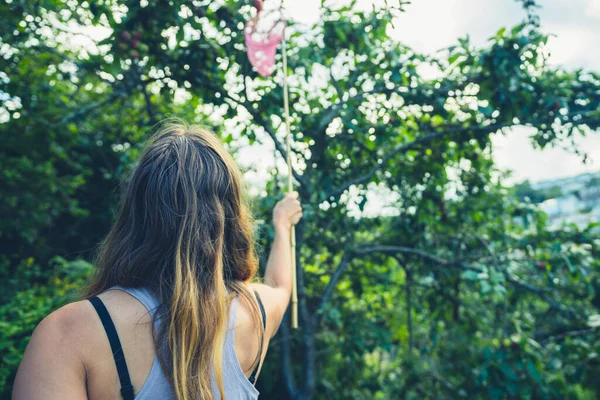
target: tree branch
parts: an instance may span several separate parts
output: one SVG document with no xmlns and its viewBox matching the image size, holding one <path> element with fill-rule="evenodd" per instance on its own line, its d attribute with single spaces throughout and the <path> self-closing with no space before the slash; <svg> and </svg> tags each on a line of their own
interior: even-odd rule
<svg viewBox="0 0 600 400">
<path fill-rule="evenodd" d="M 367 245 L 365 246 L 360 246 L 354 249 L 354 253 L 359 254 L 366 254 L 376 252 L 390 254 L 395 254 L 399 253 L 416 255 L 418 256 L 434 262 L 434 263 L 446 266 L 458 265 L 467 270 L 472 270 L 476 272 L 485 272 L 479 268 L 455 261 L 448 261 L 426 252 L 422 250 L 402 246 L 386 245 Z"/>
<path fill-rule="evenodd" d="M 406 301 L 407 316 L 408 340 L 409 354 L 411 354 L 414 347 L 413 338 L 413 332 L 412 309 L 412 299 L 411 286 L 413 282 L 412 276 L 412 272 L 409 268 L 405 266 L 404 269 L 406 277 L 405 293 Z"/>
<path fill-rule="evenodd" d="M 294 398 L 297 392 L 296 386 L 291 365 L 290 343 L 289 336 L 289 326 L 290 322 L 289 315 L 289 308 L 288 308 L 280 325 L 281 337 L 280 341 L 281 355 L 281 363 L 283 376 L 286 388 L 291 398 Z"/>
<path fill-rule="evenodd" d="M 459 133 L 469 131 L 496 130 L 503 125 L 501 124 L 492 124 L 494 125 L 482 126 L 472 126 L 452 129 L 441 131 L 431 131 L 420 137 L 410 142 L 404 144 L 398 147 L 383 157 L 380 162 L 365 174 L 343 184 L 329 193 L 326 197 L 336 197 L 342 194 L 346 190 L 353 185 L 360 184 L 366 182 L 374 176 L 376 172 L 383 168 L 386 164 L 386 163 L 399 154 L 407 151 L 417 146 L 442 136 L 453 133 Z"/>
<path fill-rule="evenodd" d="M 395 254 L 400 253 L 416 255 L 440 265 L 452 267 L 457 267 L 463 270 L 469 270 L 481 273 L 486 271 L 470 265 L 458 260 L 453 261 L 445 260 L 421 250 L 417 249 L 400 246 L 382 245 L 368 245 L 359 247 L 352 250 L 356 254 L 366 254 L 376 252 L 391 254 Z M 507 271 L 501 271 L 505 277 L 507 281 L 515 286 L 535 294 L 550 305 L 554 309 L 559 312 L 566 314 L 571 319 L 574 315 L 572 311 L 564 308 L 556 301 L 547 295 L 549 291 L 521 281 L 513 277 Z"/>
<path fill-rule="evenodd" d="M 69 115 L 64 117 L 59 121 L 55 123 L 50 125 L 51 128 L 56 128 L 60 126 L 92 112 L 97 109 L 114 100 L 115 98 L 123 96 L 125 92 L 121 90 L 117 90 L 105 99 L 96 103 L 90 104 L 86 106 L 82 107 L 77 111 Z"/>
<path fill-rule="evenodd" d="M 287 152 L 284 146 L 277 137 L 276 133 L 273 129 L 262 117 L 259 113 L 254 110 L 249 106 L 243 105 L 245 109 L 249 112 L 257 123 L 262 127 L 272 140 L 274 144 L 276 149 L 280 154 L 284 160 L 287 160 Z M 302 186 L 307 187 L 306 183 L 302 176 L 303 175 L 298 174 L 292 167 L 292 173 L 294 177 Z"/>
<path fill-rule="evenodd" d="M 499 123 L 483 126 L 477 125 L 473 125 L 465 127 L 457 127 L 441 131 L 431 131 L 427 132 L 422 136 L 410 142 L 401 145 L 383 157 L 380 162 L 365 174 L 347 182 L 327 194 L 326 198 L 339 196 L 352 185 L 360 184 L 366 182 L 374 176 L 376 172 L 383 168 L 387 162 L 399 154 L 407 151 L 417 146 L 431 141 L 434 139 L 450 134 L 469 132 L 474 132 L 487 131 L 494 132 L 500 129 L 521 125 L 533 125 L 539 121 L 539 119 L 535 120 L 519 122 L 518 124 L 510 123 Z M 599 122 L 600 118 L 590 118 L 577 121 L 560 121 L 563 123 L 569 123 L 581 125 L 591 122 Z"/>
<path fill-rule="evenodd" d="M 287 153 L 285 148 L 277 137 L 276 133 L 271 126 L 261 115 L 252 108 L 251 103 L 237 99 L 221 88 L 218 88 L 211 86 L 217 92 L 237 105 L 243 107 L 266 132 L 272 140 L 276 149 L 285 160 L 287 159 Z M 303 177 L 292 168 L 292 173 L 295 179 L 305 188 L 308 187 Z"/>
<path fill-rule="evenodd" d="M 590 327 L 592 328 L 587 328 L 576 330 L 564 332 L 557 334 L 542 334 L 536 335 L 535 339 L 540 342 L 551 342 L 564 339 L 568 337 L 578 337 L 593 334 L 600 332 L 600 327 Z"/>
<path fill-rule="evenodd" d="M 300 253 L 304 240 L 305 221 L 301 220 L 296 226 L 296 254 L 293 256 L 296 257 L 296 264 L 299 326 L 301 326 L 301 334 L 304 360 L 303 377 L 303 383 L 300 390 L 307 398 L 311 398 L 316 386 L 316 373 L 315 369 L 316 361 L 316 351 L 312 324 L 313 320 L 308 310 L 304 279 L 304 272 L 301 261 Z"/>
<path fill-rule="evenodd" d="M 141 67 L 137 61 L 134 64 L 136 72 L 136 76 L 139 84 L 141 85 L 143 94 L 144 96 L 146 111 L 148 115 L 149 119 L 150 125 L 154 125 L 156 122 L 155 115 L 150 97 L 148 93 L 147 86 L 149 82 L 145 83 L 142 79 L 142 71 Z"/>
<path fill-rule="evenodd" d="M 340 82 L 334 78 L 330 69 L 329 73 L 332 84 L 338 95 L 339 101 L 331 105 L 323 110 L 321 119 L 318 125 L 318 130 L 323 130 L 333 121 L 345 104 L 358 100 L 361 100 L 369 95 L 388 94 L 398 93 L 405 96 L 408 94 L 402 91 L 406 88 L 403 86 L 399 86 L 390 90 L 384 85 L 377 86 L 370 90 L 366 90 L 360 91 L 353 96 L 348 96 L 345 100 L 343 95 L 344 93 L 340 86 Z M 450 87 L 447 86 L 438 88 L 428 87 L 424 89 L 421 93 L 430 91 L 432 96 L 435 93 L 443 93 L 447 94 L 449 92 L 463 89 L 470 81 L 462 85 Z M 358 70 L 347 82 L 347 86 L 352 86 L 356 81 Z"/>
<path fill-rule="evenodd" d="M 345 253 L 333 274 L 332 274 L 329 282 L 324 292 L 314 317 L 314 321 L 315 325 L 319 324 L 322 318 L 322 313 L 324 309 L 325 305 L 329 300 L 337 283 L 348 267 L 350 265 L 352 258 L 349 253 Z"/>
</svg>

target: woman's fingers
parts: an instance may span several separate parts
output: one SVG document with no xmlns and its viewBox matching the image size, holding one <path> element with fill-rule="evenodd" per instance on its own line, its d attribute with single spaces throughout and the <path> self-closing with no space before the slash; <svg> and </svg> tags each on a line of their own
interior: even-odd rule
<svg viewBox="0 0 600 400">
<path fill-rule="evenodd" d="M 302 209 L 300 201 L 298 199 L 298 192 L 295 191 L 286 193 L 280 201 L 275 206 L 273 214 L 273 221 L 275 225 L 278 225 L 290 227 L 298 222 L 302 215 Z"/>
<path fill-rule="evenodd" d="M 302 210 L 300 210 L 292 216 L 292 224 L 294 225 L 298 223 L 301 218 L 302 218 L 303 214 Z"/>
</svg>

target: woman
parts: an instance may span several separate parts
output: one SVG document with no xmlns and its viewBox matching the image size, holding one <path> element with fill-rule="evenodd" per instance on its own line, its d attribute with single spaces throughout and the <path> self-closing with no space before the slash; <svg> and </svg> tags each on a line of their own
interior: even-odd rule
<svg viewBox="0 0 600 400">
<path fill-rule="evenodd" d="M 277 331 L 290 297 L 291 278 L 290 228 L 303 216 L 297 193 L 287 194 L 273 209 L 275 237 L 268 260 L 263 284 L 252 282 L 258 266 L 253 240 L 252 221 L 243 197 L 240 171 L 214 134 L 176 121 L 162 125 L 146 147 L 125 188 L 118 217 L 101 247 L 97 264 L 97 272 L 87 290 L 85 300 L 66 305 L 45 318 L 36 329 L 27 348 L 14 384 L 13 399 L 107 400 L 202 399 L 254 399 L 259 395 L 253 384 L 258 374 L 270 340 Z"/>
</svg>

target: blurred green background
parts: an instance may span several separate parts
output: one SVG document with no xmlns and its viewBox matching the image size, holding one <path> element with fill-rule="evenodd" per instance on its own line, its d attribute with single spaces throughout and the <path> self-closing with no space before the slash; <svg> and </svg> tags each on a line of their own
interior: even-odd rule
<svg viewBox="0 0 600 400">
<path fill-rule="evenodd" d="M 398 17 L 411 15 L 404 2 L 391 0 L 366 7 L 364 2 L 322 2 L 318 19 L 311 24 L 287 23 L 295 182 L 306 211 L 298 230 L 299 331 L 292 331 L 286 319 L 273 341 L 258 384 L 262 399 L 456 399 L 594 399 L 600 397 L 599 230 L 591 213 L 600 201 L 600 179 L 591 177 L 573 191 L 564 183 L 542 186 L 525 183 L 514 187 L 493 159 L 492 136 L 516 126 L 528 126 L 533 148 L 564 147 L 585 161 L 589 149 L 578 145 L 578 137 L 594 135 L 600 121 L 600 75 L 584 69 L 566 69 L 548 62 L 547 33 L 541 28 L 534 0 L 520 0 L 522 24 L 492 29 L 497 32 L 482 47 L 457 37 L 453 46 L 430 55 L 421 54 L 388 35 Z M 0 398 L 9 398 L 12 379 L 32 330 L 45 315 L 76 297 L 90 271 L 95 247 L 110 225 L 122 175 L 132 166 L 151 127 L 165 117 L 175 116 L 211 127 L 235 154 L 253 154 L 254 162 L 243 162 L 259 222 L 257 232 L 263 265 L 269 248 L 271 209 L 285 189 L 281 73 L 262 79 L 248 63 L 242 27 L 255 10 L 250 1 L 152 1 L 8 0 L 0 5 Z M 574 223 L 552 220 L 538 205 L 561 196 L 561 190 L 592 202 L 584 219 Z"/>
</svg>

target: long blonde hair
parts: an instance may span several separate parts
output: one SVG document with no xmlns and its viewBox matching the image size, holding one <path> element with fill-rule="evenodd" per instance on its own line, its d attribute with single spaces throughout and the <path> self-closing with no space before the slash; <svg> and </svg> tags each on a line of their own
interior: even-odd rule
<svg viewBox="0 0 600 400">
<path fill-rule="evenodd" d="M 146 287 L 153 291 L 162 304 L 155 318 L 161 318 L 160 328 L 154 337 L 158 356 L 179 400 L 213 399 L 210 380 L 212 367 L 223 399 L 224 395 L 222 376 L 222 357 L 228 311 L 234 297 L 239 294 L 251 308 L 255 324 L 260 330 L 259 340 L 261 344 L 264 334 L 256 301 L 244 284 L 255 276 L 258 264 L 253 235 L 252 218 L 242 188 L 240 171 L 217 137 L 205 128 L 190 126 L 179 120 L 170 120 L 163 123 L 147 144 L 124 189 L 118 217 L 100 248 L 96 264 L 97 272 L 86 291 L 86 296 L 94 296 L 115 285 L 126 287 Z M 260 361 L 260 353 L 254 362 L 253 367 Z"/>
</svg>

